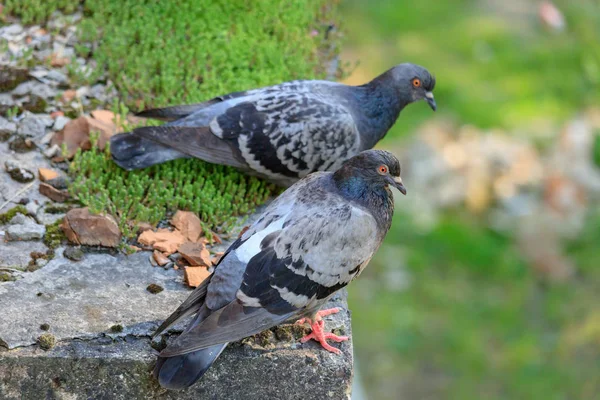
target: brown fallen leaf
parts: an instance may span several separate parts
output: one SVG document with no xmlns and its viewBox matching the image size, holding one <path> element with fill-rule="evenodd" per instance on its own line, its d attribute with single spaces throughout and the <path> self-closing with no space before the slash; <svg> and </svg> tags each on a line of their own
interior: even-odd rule
<svg viewBox="0 0 600 400">
<path fill-rule="evenodd" d="M 39 192 L 43 195 L 47 197 L 56 202 L 60 202 L 60 203 L 64 202 L 70 198 L 69 193 L 65 190 L 59 190 L 48 184 L 41 181 L 39 187 Z"/>
<path fill-rule="evenodd" d="M 182 235 L 192 242 L 197 242 L 203 232 L 200 219 L 195 213 L 187 211 L 183 211 L 179 210 L 174 215 L 171 220 L 171 224 L 181 231 Z"/>
<path fill-rule="evenodd" d="M 149 230 L 142 232 L 138 238 L 138 242 L 144 245 L 151 246 L 155 249 L 167 254 L 171 254 L 178 250 L 180 245 L 184 243 L 185 239 L 179 231 L 171 231 L 163 228 L 156 232 Z"/>
<path fill-rule="evenodd" d="M 90 132 L 99 132 L 98 148 L 102 150 L 112 135 L 116 134 L 116 126 L 113 124 L 108 124 L 84 115 L 79 118 L 69 121 L 62 130 L 56 133 L 53 137 L 50 143 L 51 146 L 56 145 L 60 146 L 64 143 L 67 147 L 67 159 L 71 159 L 79 147 L 83 150 L 89 150 L 91 147 Z M 64 161 L 62 155 L 53 159 L 55 161 Z"/>
<path fill-rule="evenodd" d="M 155 260 L 159 266 L 163 266 L 169 263 L 170 261 L 167 256 L 157 250 L 154 250 L 153 255 L 153 256 Z"/>
<path fill-rule="evenodd" d="M 179 252 L 182 256 L 186 260 L 193 266 L 199 266 L 208 267 L 212 265 L 210 253 L 204 244 L 200 243 L 194 243 L 188 241 L 179 246 Z"/>
<path fill-rule="evenodd" d="M 54 53 L 50 56 L 50 63 L 52 67 L 62 67 L 70 63 L 70 58 L 66 57 L 62 57 Z"/>
<path fill-rule="evenodd" d="M 59 173 L 51 169 L 45 168 L 39 168 L 38 171 L 39 179 L 43 182 L 59 177 Z"/>
<path fill-rule="evenodd" d="M 189 287 L 196 287 L 200 285 L 203 281 L 211 275 L 207 268 L 203 267 L 185 267 L 185 279 Z"/>
<path fill-rule="evenodd" d="M 99 109 L 101 110 L 94 110 L 90 112 L 93 118 L 103 123 L 110 125 L 121 125 L 120 122 L 121 117 L 119 115 L 115 115 L 112 111 Z"/>
<path fill-rule="evenodd" d="M 96 215 L 90 213 L 88 207 L 83 208 L 78 208 L 69 210 L 66 215 L 61 226 L 68 240 L 76 244 L 85 245 L 98 245 L 108 247 L 117 247 L 120 243 L 121 237 L 121 233 L 115 220 L 109 215 L 100 214 Z"/>
<path fill-rule="evenodd" d="M 76 96 L 76 91 L 72 89 L 68 89 L 70 90 L 65 90 L 62 94 L 62 100 L 67 103 L 70 103 Z"/>
</svg>

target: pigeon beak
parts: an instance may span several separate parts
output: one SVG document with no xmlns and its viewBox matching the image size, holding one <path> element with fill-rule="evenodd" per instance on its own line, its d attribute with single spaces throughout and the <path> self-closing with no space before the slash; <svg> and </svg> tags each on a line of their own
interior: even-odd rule
<svg viewBox="0 0 600 400">
<path fill-rule="evenodd" d="M 393 182 L 393 186 L 397 189 L 404 195 L 408 194 L 407 193 L 407 191 L 403 184 L 401 177 L 394 177 L 392 178 Z"/>
<path fill-rule="evenodd" d="M 434 97 L 433 93 L 429 91 L 425 93 L 425 99 L 433 111 L 436 111 L 437 107 Z"/>
</svg>

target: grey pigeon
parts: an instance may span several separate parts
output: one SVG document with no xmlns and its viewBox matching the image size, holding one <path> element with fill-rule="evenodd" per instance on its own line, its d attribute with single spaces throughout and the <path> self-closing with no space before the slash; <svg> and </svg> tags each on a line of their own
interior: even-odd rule
<svg viewBox="0 0 600 400">
<path fill-rule="evenodd" d="M 344 287 L 360 274 L 379 247 L 391 225 L 394 206 L 390 185 L 406 194 L 400 175 L 400 163 L 391 153 L 379 150 L 367 150 L 348 160 L 336 172 L 317 172 L 309 175 L 289 188 L 269 205 L 259 219 L 235 242 L 229 247 L 211 276 L 201 284 L 157 330 L 155 336 L 186 316 L 195 315 L 188 327 L 178 338 L 160 353 L 153 373 L 164 388 L 181 389 L 189 387 L 202 376 L 228 344 L 285 322 L 297 319 L 310 322 L 313 332 L 301 341 L 315 339 L 327 350 L 335 352 L 340 350 L 327 343 L 327 339 L 339 342 L 349 339 L 326 332 L 322 316 L 336 312 L 340 309 L 319 310 L 335 292 Z"/>
<path fill-rule="evenodd" d="M 162 119 L 171 122 L 159 127 L 143 127 L 111 137 L 111 150 L 114 161 L 123 168 L 129 170 L 143 168 L 173 159 L 194 157 L 213 163 L 228 165 L 287 187 L 313 171 L 336 171 L 344 161 L 373 146 L 382 139 L 395 122 L 403 108 L 412 102 L 425 99 L 434 111 L 437 107 L 432 93 L 436 79 L 423 67 L 409 63 L 396 66 L 364 85 L 353 86 L 327 81 L 311 80 L 286 82 L 278 85 L 219 96 L 203 103 L 149 110 L 138 114 L 144 117 Z"/>
</svg>

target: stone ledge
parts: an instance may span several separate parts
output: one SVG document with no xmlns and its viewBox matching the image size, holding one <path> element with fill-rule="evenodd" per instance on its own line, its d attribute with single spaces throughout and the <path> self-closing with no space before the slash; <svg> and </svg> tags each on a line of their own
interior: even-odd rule
<svg viewBox="0 0 600 400">
<path fill-rule="evenodd" d="M 151 266 L 148 261 L 149 253 L 139 253 L 128 257 L 89 253 L 83 261 L 75 263 L 58 256 L 45 267 L 17 281 L 0 284 L 0 384 L 0 399 L 136 399 L 140 398 L 192 399 L 346 399 L 350 397 L 352 373 L 352 341 L 341 344 L 342 355 L 335 355 L 324 351 L 312 342 L 301 344 L 296 340 L 279 340 L 276 335 L 268 333 L 230 345 L 200 382 L 186 391 L 174 392 L 161 389 L 149 375 L 157 352 L 151 346 L 150 334 L 158 325 L 190 292 L 183 284 L 181 272 Z M 330 306 L 341 306 L 344 311 L 327 318 L 329 328 L 338 328 L 345 334 L 351 335 L 350 319 L 344 291 L 332 299 Z M 49 332 L 57 338 L 57 345 L 49 351 L 42 350 L 36 343 L 36 338 L 45 332 L 39 329 L 44 322 L 50 325 Z M 146 288 L 152 282 L 165 287 L 164 291 L 154 295 L 147 292 Z M 112 325 L 123 325 L 123 332 L 110 333 Z M 181 330 L 181 324 L 170 331 L 169 335 Z"/>
</svg>

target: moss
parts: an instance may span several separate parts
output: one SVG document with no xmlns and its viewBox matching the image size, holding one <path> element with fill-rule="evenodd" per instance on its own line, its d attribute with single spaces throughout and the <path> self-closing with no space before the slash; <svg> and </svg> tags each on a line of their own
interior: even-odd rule
<svg viewBox="0 0 600 400">
<path fill-rule="evenodd" d="M 43 212 L 50 214 L 59 214 L 66 213 L 71 207 L 67 205 L 61 204 L 51 204 L 45 208 Z"/>
<path fill-rule="evenodd" d="M 115 217 L 125 238 L 132 238 L 136 233 L 130 222 L 148 222 L 154 225 L 164 218 L 167 213 L 180 209 L 192 211 L 198 214 L 207 228 L 219 231 L 227 231 L 237 221 L 236 217 L 250 212 L 258 205 L 264 202 L 276 188 L 272 185 L 253 177 L 249 177 L 229 167 L 210 164 L 194 159 L 177 160 L 139 171 L 125 171 L 114 164 L 107 151 L 77 152 L 69 169 L 72 182 L 68 193 L 95 213 L 109 213 Z"/>
<path fill-rule="evenodd" d="M 46 323 L 42 323 L 44 324 L 41 324 L 39 328 L 41 329 L 39 330 L 48 331 L 50 329 L 50 325 Z"/>
<path fill-rule="evenodd" d="M 119 333 L 123 332 L 124 329 L 122 325 L 118 324 L 116 324 L 110 327 L 110 332 L 113 333 Z"/>
<path fill-rule="evenodd" d="M 27 215 L 27 209 L 22 205 L 17 205 L 8 211 L 2 214 L 0 214 L 0 225 L 6 224 L 18 213 L 20 213 L 24 215 Z"/>
<path fill-rule="evenodd" d="M 163 291 L 165 289 L 161 286 L 153 283 L 149 285 L 147 285 L 149 286 L 145 289 L 149 292 L 153 294 L 157 294 Z"/>
<path fill-rule="evenodd" d="M 55 10 L 60 10 L 69 13 L 73 12 L 79 4 L 80 0 L 6 0 L 4 3 L 5 9 L 4 13 L 13 13 L 21 18 L 25 24 L 45 22 Z"/>
<path fill-rule="evenodd" d="M 13 281 L 15 280 L 15 278 L 12 274 L 5 272 L 0 272 L 0 282 L 4 282 Z"/>
<path fill-rule="evenodd" d="M 52 250 L 59 246 L 63 241 L 66 241 L 66 236 L 61 228 L 62 220 L 58 220 L 52 224 L 46 225 L 46 232 L 43 240 L 45 245 Z"/>
<path fill-rule="evenodd" d="M 55 336 L 49 333 L 45 333 L 38 337 L 37 342 L 40 347 L 44 350 L 48 350 L 52 349 L 55 345 L 56 344 L 56 340 Z"/>
<path fill-rule="evenodd" d="M 46 262 L 54 258 L 54 249 L 49 249 L 46 253 L 38 252 L 31 252 L 30 255 L 31 258 L 26 269 L 27 272 L 33 272 L 39 269 L 42 265 L 37 260 L 45 260 Z"/>
<path fill-rule="evenodd" d="M 253 336 L 255 343 L 259 344 L 260 346 L 265 347 L 271 344 L 272 344 L 273 341 L 275 337 L 274 333 L 270 330 L 266 330 L 262 332 Z"/>
<path fill-rule="evenodd" d="M 310 333 L 310 329 L 303 325 L 290 324 L 288 325 L 282 325 L 274 328 L 274 333 L 278 340 L 289 342 L 297 340 Z"/>
</svg>

